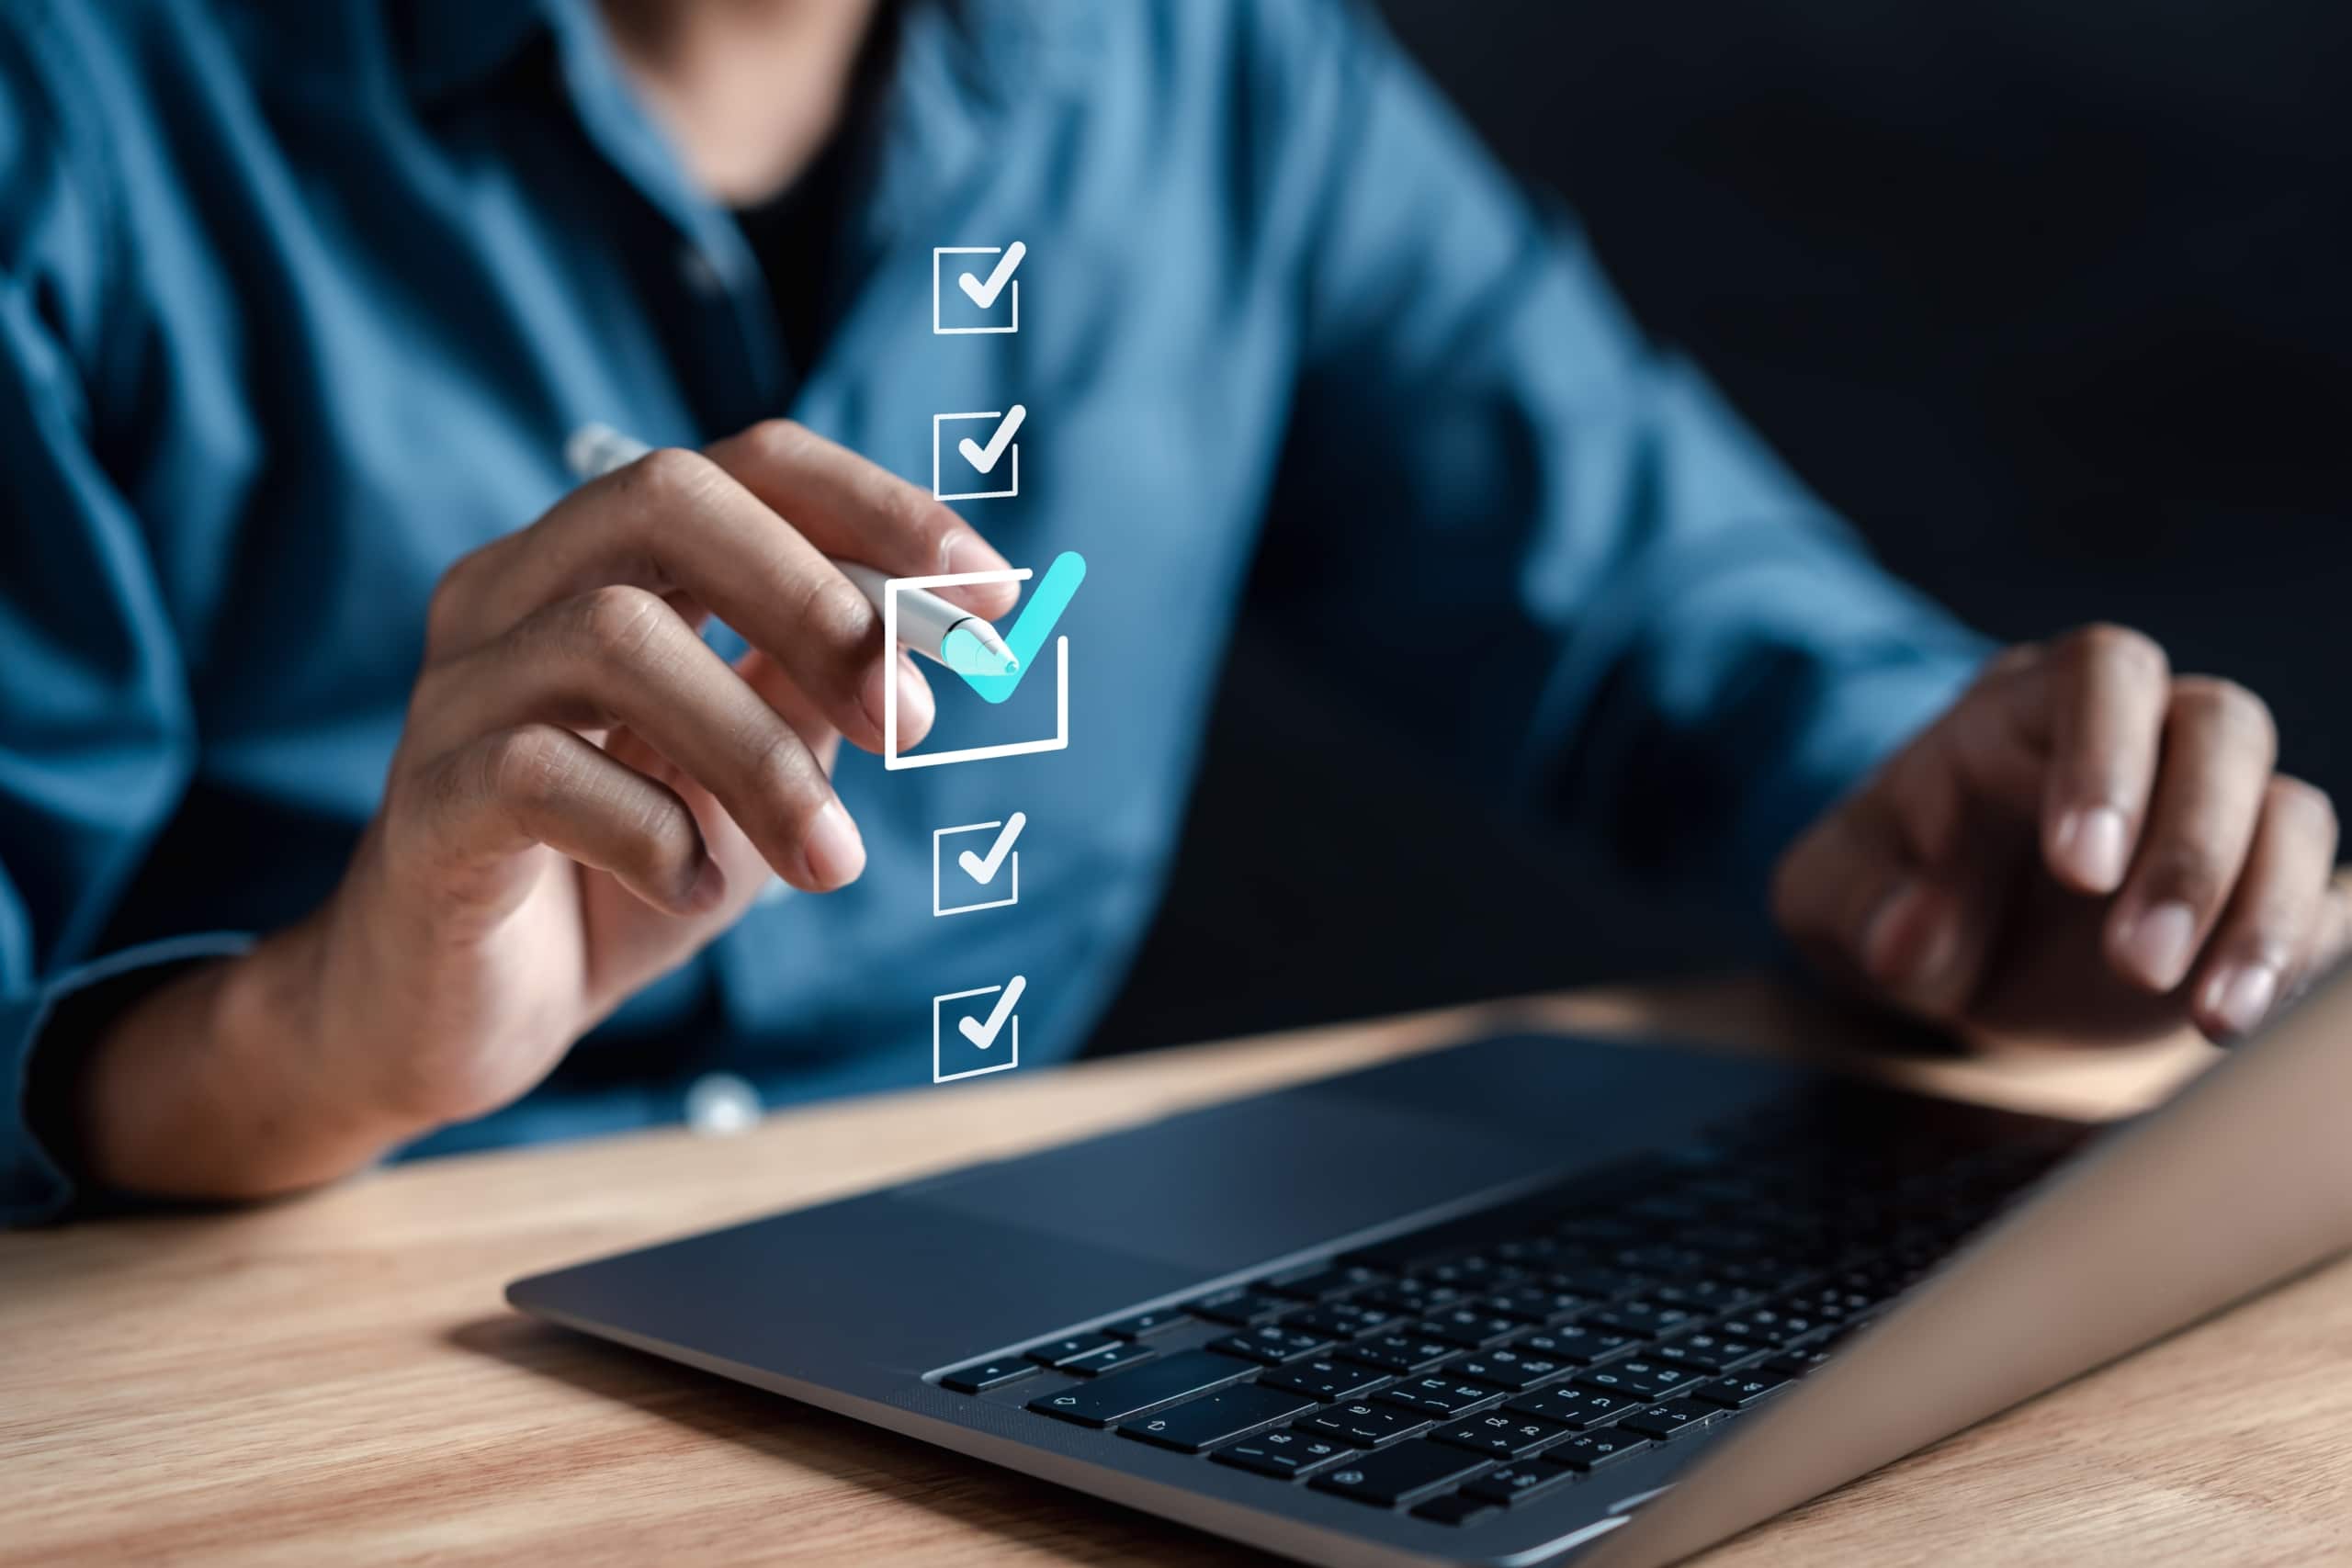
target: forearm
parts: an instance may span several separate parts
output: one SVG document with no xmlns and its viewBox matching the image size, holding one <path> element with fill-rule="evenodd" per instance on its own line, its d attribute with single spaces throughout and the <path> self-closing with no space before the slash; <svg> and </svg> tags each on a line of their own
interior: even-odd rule
<svg viewBox="0 0 2352 1568">
<path fill-rule="evenodd" d="M 130 1006 L 88 1043 L 79 1067 L 74 1102 L 82 1156 L 92 1183 L 117 1190 L 181 1198 L 252 1199 L 294 1191 L 343 1177 L 425 1128 L 372 1104 L 328 1068 L 336 1055 L 321 1037 L 316 983 L 320 938 L 312 921 L 267 938 L 244 955 L 198 965 Z"/>
</svg>

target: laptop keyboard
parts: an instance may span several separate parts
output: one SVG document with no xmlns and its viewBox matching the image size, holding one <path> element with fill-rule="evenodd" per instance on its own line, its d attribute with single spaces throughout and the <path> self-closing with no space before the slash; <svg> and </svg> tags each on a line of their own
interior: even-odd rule
<svg viewBox="0 0 2352 1568">
<path fill-rule="evenodd" d="M 2074 1131 L 1991 1146 L 1946 1141 L 1852 1145 L 1853 1128 L 1828 1130 L 1783 1119 L 1750 1118 L 1687 1149 L 1630 1159 L 1502 1206 L 945 1373 L 944 1386 L 973 1396 L 1035 1381 L 1025 1409 L 1262 1476 L 1463 1529 L 1567 1495 L 1579 1482 L 1636 1453 L 1715 1431 L 1808 1375 L 1855 1329 L 2072 1146 Z"/>
</svg>

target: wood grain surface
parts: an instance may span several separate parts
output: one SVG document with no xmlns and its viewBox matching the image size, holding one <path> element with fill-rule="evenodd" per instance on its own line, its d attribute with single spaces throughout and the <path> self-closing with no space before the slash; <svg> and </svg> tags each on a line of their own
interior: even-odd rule
<svg viewBox="0 0 2352 1568">
<path fill-rule="evenodd" d="M 99 1222 L 0 1237 L 0 1562 L 352 1562 L 1272 1563 L 1225 1543 L 827 1414 L 532 1323 L 503 1306 L 503 1282 L 525 1272 L 1424 1048 L 1521 1018 L 1618 1032 L 1670 1032 L 1802 1055 L 1851 1055 L 1858 1028 L 1755 981 L 1463 1010 L 1113 1060 L 778 1114 L 728 1139 L 670 1132 L 400 1167 L 266 1208 Z M 2326 1269 L 1870 1478 L 1709 1555 L 1707 1568 L 1833 1563 L 2219 1563 L 2352 1561 L 2352 1269 Z M 2102 1115 L 2152 1102 L 2205 1061 L 2204 1048 L 2187 1042 L 2128 1055 L 1957 1060 L 1927 1051 L 1874 1068 L 1916 1085 L 2030 1109 Z"/>
</svg>

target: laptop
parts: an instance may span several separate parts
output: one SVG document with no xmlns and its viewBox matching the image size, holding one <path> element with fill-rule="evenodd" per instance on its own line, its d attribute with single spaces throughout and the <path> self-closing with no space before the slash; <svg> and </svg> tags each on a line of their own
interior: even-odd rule
<svg viewBox="0 0 2352 1568">
<path fill-rule="evenodd" d="M 1488 1039 L 517 1280 L 507 1295 L 524 1312 L 1300 1561 L 1323 1564 L 1585 1563 L 1635 1568 L 1673 1562 L 2188 1323 L 2352 1245 L 2352 1152 L 2339 1128 L 2352 1094 L 2352 981 L 2340 980 L 2146 1117 L 2109 1130 L 1915 1096 L 1796 1066 L 1689 1049 L 1533 1034 Z"/>
</svg>

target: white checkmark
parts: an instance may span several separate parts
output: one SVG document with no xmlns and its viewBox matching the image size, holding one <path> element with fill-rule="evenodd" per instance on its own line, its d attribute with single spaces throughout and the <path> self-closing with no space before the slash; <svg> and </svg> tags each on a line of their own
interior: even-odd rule
<svg viewBox="0 0 2352 1568">
<path fill-rule="evenodd" d="M 1009 279 L 1025 254 L 1025 244 L 1016 241 L 1005 249 L 985 282 L 967 271 L 958 277 L 958 287 L 983 310 L 992 308 Z"/>
<path fill-rule="evenodd" d="M 987 1050 L 992 1046 L 1025 987 L 1025 977 L 1016 975 L 1006 985 L 985 1021 L 969 1016 L 958 1018 L 958 1031 L 978 1049 Z"/>
<path fill-rule="evenodd" d="M 985 886 L 992 882 L 1025 826 L 1025 814 L 1014 811 L 1007 820 L 985 858 L 967 850 L 958 855 L 958 863 L 973 880 Z"/>
<path fill-rule="evenodd" d="M 982 475 L 989 474 L 1009 446 L 1025 418 L 1025 406 L 1015 403 L 1005 414 L 985 447 L 967 436 L 959 442 L 958 449 L 973 468 Z"/>
</svg>

